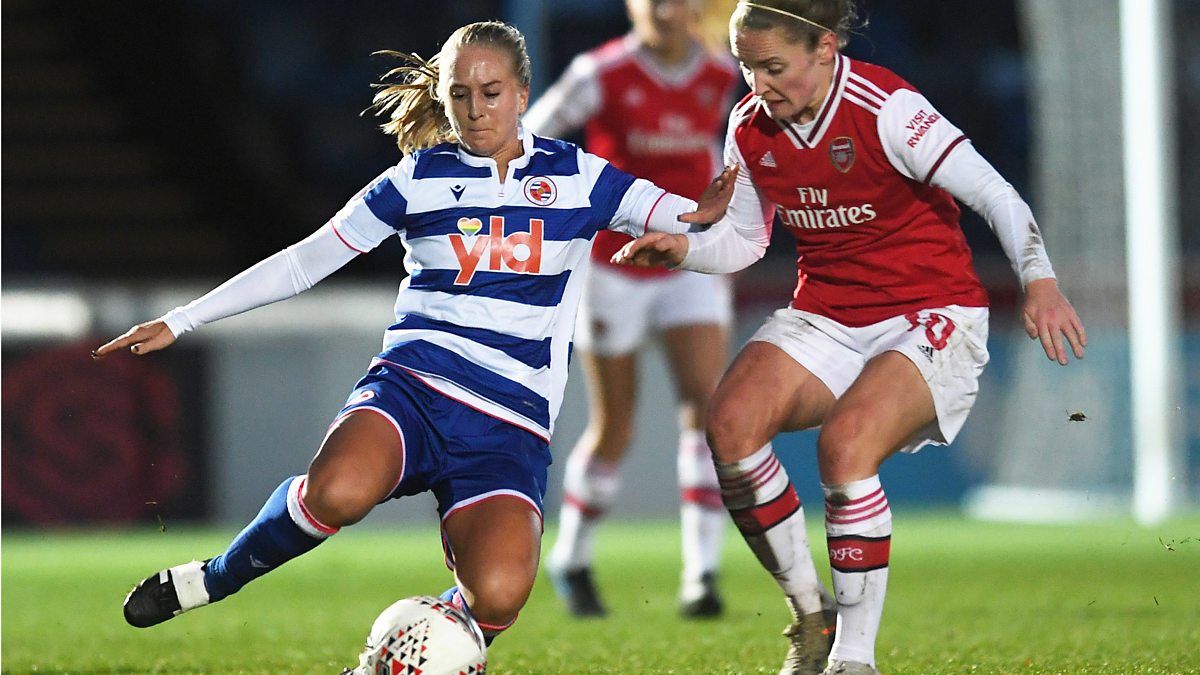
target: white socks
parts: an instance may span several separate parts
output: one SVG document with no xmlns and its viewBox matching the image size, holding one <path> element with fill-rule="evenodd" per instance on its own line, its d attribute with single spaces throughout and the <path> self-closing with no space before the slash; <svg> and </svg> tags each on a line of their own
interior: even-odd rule
<svg viewBox="0 0 1200 675">
<path fill-rule="evenodd" d="M 892 529 L 892 515 L 879 479 L 876 475 L 865 479 L 837 485 L 822 485 L 826 499 L 826 528 L 834 591 L 838 604 L 838 621 L 836 638 L 829 658 L 875 665 L 874 647 L 880 622 L 886 591 Z"/>
<path fill-rule="evenodd" d="M 571 570 L 590 566 L 592 562 L 595 528 L 603 514 L 611 507 L 621 483 L 618 465 L 612 465 L 581 453 L 572 452 L 567 461 L 564 476 L 564 494 L 559 521 L 559 533 L 548 559 L 548 565 L 559 570 Z"/>
<path fill-rule="evenodd" d="M 702 430 L 683 430 L 680 435 L 677 457 L 677 469 L 681 500 L 680 510 L 683 566 L 682 581 L 685 586 L 698 584 L 704 574 L 718 570 L 724 532 L 728 522 L 728 516 L 723 504 L 711 453 Z"/>
<path fill-rule="evenodd" d="M 772 574 L 787 596 L 788 603 L 796 617 L 822 611 L 821 588 L 807 540 L 803 511 L 798 497 L 784 469 L 768 444 L 747 458 L 731 464 L 716 463 L 723 500 L 741 534 L 765 569 Z"/>
</svg>

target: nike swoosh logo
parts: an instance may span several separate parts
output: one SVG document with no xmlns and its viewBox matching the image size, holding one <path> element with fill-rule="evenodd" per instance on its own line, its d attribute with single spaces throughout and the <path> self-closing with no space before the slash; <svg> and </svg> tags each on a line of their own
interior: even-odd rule
<svg viewBox="0 0 1200 675">
<path fill-rule="evenodd" d="M 264 569 L 269 569 L 270 565 L 267 564 L 250 555 L 249 559 L 250 563 L 253 568 Z"/>
</svg>

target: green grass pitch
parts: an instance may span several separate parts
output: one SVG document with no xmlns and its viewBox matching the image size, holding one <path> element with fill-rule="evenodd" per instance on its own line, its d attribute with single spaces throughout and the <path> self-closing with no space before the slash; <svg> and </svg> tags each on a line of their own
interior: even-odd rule
<svg viewBox="0 0 1200 675">
<path fill-rule="evenodd" d="M 878 646 L 879 667 L 886 673 L 1200 673 L 1200 517 L 1190 516 L 1148 529 L 1124 522 L 1042 526 L 972 522 L 953 515 L 896 509 L 889 596 Z M 367 524 L 350 530 L 219 604 L 144 631 L 124 625 L 120 602 L 133 583 L 156 569 L 221 551 L 232 532 L 173 527 L 166 530 L 60 533 L 5 531 L 2 544 L 2 665 L 4 673 L 336 673 L 353 662 L 373 617 L 397 597 L 438 593 L 451 584 L 433 526 L 391 530 Z M 785 650 L 786 610 L 772 580 L 761 570 L 732 528 L 728 533 L 722 578 L 727 614 L 717 621 L 689 622 L 677 618 L 678 536 L 675 524 L 613 521 L 600 532 L 596 573 L 611 612 L 606 620 L 578 621 L 567 617 L 543 575 L 518 623 L 490 650 L 490 673 L 776 673 Z M 810 540 L 823 550 L 823 532 L 811 526 Z"/>
</svg>

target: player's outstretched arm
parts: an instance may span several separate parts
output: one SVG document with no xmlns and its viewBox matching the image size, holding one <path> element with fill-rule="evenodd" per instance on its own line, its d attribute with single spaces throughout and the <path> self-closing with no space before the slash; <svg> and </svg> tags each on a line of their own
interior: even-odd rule
<svg viewBox="0 0 1200 675">
<path fill-rule="evenodd" d="M 312 287 L 360 253 L 347 245 L 334 230 L 331 223 L 327 223 L 307 238 L 263 260 L 187 305 L 173 309 L 158 319 L 137 325 L 92 352 L 93 358 L 101 359 L 114 351 L 128 347 L 135 354 L 142 355 L 163 349 L 171 344 L 182 334 L 208 323 L 291 297 Z"/>
<path fill-rule="evenodd" d="M 176 338 L 163 320 L 157 319 L 152 321 L 140 324 L 132 327 L 120 336 L 104 344 L 92 352 L 93 359 L 98 360 L 102 359 L 112 352 L 128 347 L 132 353 L 140 356 L 166 348 L 175 342 Z"/>
<path fill-rule="evenodd" d="M 1025 329 L 1030 338 L 1039 340 L 1048 358 L 1066 366 L 1068 361 L 1064 337 L 1076 359 L 1082 359 L 1087 342 L 1086 331 L 1075 310 L 1059 289 L 1055 278 L 1045 278 L 1032 281 L 1026 286 L 1024 307 L 1022 313 Z"/>
</svg>

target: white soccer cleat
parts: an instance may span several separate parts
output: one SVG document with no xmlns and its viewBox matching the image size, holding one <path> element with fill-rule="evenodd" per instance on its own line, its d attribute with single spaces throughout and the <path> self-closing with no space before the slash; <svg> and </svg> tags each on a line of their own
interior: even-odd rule
<svg viewBox="0 0 1200 675">
<path fill-rule="evenodd" d="M 823 671 L 822 675 L 881 675 L 879 671 L 872 666 L 864 663 L 839 660 L 831 660 L 827 668 Z"/>
</svg>

